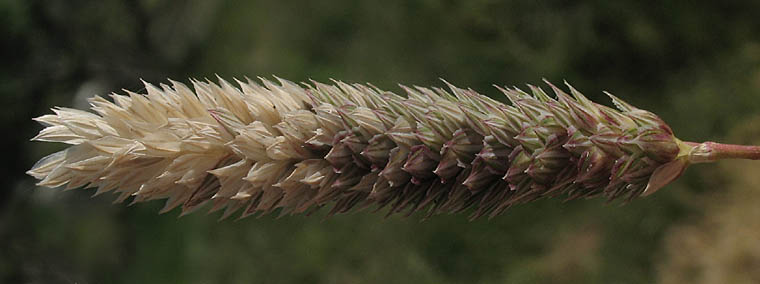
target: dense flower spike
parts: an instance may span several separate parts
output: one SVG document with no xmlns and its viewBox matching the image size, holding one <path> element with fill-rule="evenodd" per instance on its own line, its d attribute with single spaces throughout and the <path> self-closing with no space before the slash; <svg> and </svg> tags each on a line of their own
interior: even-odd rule
<svg viewBox="0 0 760 284">
<path fill-rule="evenodd" d="M 50 187 L 98 187 L 97 194 L 109 191 L 119 192 L 118 202 L 133 196 L 135 202 L 168 198 L 162 213 L 181 205 L 184 214 L 210 201 L 210 211 L 225 209 L 223 217 L 242 210 L 242 216 L 279 210 L 280 214 L 299 214 L 330 205 L 330 214 L 347 212 L 353 208 L 390 207 L 388 214 L 425 210 L 428 215 L 472 209 L 472 217 L 497 215 L 512 205 L 544 197 L 563 196 L 567 199 L 601 196 L 611 200 L 621 197 L 627 200 L 656 191 L 679 176 L 689 163 L 708 161 L 711 147 L 678 141 L 669 127 L 654 114 L 636 108 L 611 95 L 617 110 L 590 101 L 569 85 L 570 95 L 547 82 L 555 94 L 554 98 L 537 87 L 529 86 L 531 95 L 517 88 L 500 88 L 512 105 L 507 105 L 469 90 L 448 85 L 448 89 L 403 86 L 405 97 L 367 85 L 334 82 L 334 86 L 315 82 L 301 86 L 278 78 L 278 83 L 261 78 L 261 83 L 237 81 L 238 88 L 220 78 L 220 83 L 193 81 L 193 90 L 178 81 L 158 87 L 145 82 L 146 94 L 111 95 L 112 101 L 97 96 L 89 100 L 94 113 L 60 107 L 36 120 L 47 126 L 32 140 L 68 143 L 71 147 L 42 159 L 27 173 L 41 180 L 38 185 Z"/>
</svg>

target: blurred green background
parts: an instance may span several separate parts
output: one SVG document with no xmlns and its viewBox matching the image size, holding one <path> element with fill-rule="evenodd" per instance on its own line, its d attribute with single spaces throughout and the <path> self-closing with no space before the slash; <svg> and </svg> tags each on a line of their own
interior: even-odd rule
<svg viewBox="0 0 760 284">
<path fill-rule="evenodd" d="M 440 0 L 332 1 L 277 1 L 143 0 L 66 1 L 0 0 L 0 124 L 3 129 L 0 195 L 0 283 L 630 283 L 759 283 L 760 275 L 760 164 L 734 161 L 692 167 L 680 180 L 654 195 L 624 206 L 606 205 L 602 200 L 572 201 L 546 200 L 516 207 L 496 219 L 468 222 L 465 215 L 443 215 L 421 223 L 419 216 L 383 218 L 382 214 L 359 213 L 322 220 L 321 216 L 267 217 L 217 222 L 218 215 L 194 214 L 178 219 L 178 210 L 157 216 L 162 201 L 131 206 L 111 205 L 114 196 L 89 197 L 93 191 L 37 188 L 25 172 L 38 159 L 63 147 L 57 144 L 28 142 L 42 127 L 30 120 L 54 106 L 86 108 L 86 97 L 122 90 L 142 91 L 141 79 L 151 82 L 210 77 L 279 76 L 295 81 L 339 79 L 351 82 L 368 82 L 399 93 L 396 83 L 441 86 L 438 77 L 498 98 L 492 84 L 508 85 L 539 84 L 542 76 L 558 83 L 566 79 L 592 99 L 610 105 L 601 91 L 607 90 L 636 105 L 661 115 L 683 140 L 760 144 L 760 2 L 756 1 L 609 1 L 444 1 Z"/>
</svg>

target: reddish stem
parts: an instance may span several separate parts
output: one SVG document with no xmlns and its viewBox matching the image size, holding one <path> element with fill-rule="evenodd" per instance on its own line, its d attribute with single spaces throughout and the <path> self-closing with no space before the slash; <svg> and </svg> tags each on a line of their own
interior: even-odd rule
<svg viewBox="0 0 760 284">
<path fill-rule="evenodd" d="M 725 144 L 713 142 L 696 143 L 694 142 L 684 142 L 687 146 L 692 146 L 693 148 L 689 154 L 689 160 L 693 163 L 700 163 L 713 162 L 724 159 L 741 159 L 760 160 L 760 146 L 735 145 L 731 144 Z"/>
</svg>

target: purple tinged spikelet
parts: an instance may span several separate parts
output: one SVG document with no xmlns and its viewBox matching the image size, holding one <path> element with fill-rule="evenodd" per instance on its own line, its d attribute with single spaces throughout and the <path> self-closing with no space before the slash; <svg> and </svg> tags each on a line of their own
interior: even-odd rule
<svg viewBox="0 0 760 284">
<path fill-rule="evenodd" d="M 400 96 L 369 85 L 338 83 L 331 85 L 314 82 L 301 86 L 278 78 L 278 84 L 260 77 L 261 83 L 237 81 L 238 88 L 220 78 L 220 83 L 193 81 L 194 91 L 178 81 L 157 87 L 145 82 L 147 94 L 112 95 L 112 101 L 99 97 L 89 99 L 94 113 L 60 107 L 37 119 L 46 126 L 33 140 L 68 143 L 71 147 L 42 159 L 27 173 L 40 180 L 39 186 L 98 187 L 97 193 L 115 191 L 120 202 L 133 195 L 136 202 L 167 198 L 163 213 L 181 205 L 184 214 L 210 201 L 210 211 L 224 210 L 223 217 L 242 211 L 242 216 L 279 210 L 280 214 L 311 213 L 313 209 L 332 205 L 329 215 L 367 207 L 390 208 L 388 214 L 426 210 L 428 215 L 472 209 L 472 217 L 495 216 L 511 206 L 545 197 L 583 198 L 601 196 L 611 200 L 650 194 L 678 177 L 689 163 L 686 155 L 692 148 L 674 137 L 671 129 L 654 114 L 634 107 L 609 94 L 618 110 L 591 102 L 568 84 L 570 95 L 547 82 L 555 94 L 556 99 L 537 87 L 528 85 L 532 95 L 516 88 L 500 88 L 512 105 L 504 104 L 469 90 L 457 88 L 447 82 L 448 89 L 401 86 L 408 96 Z"/>
</svg>

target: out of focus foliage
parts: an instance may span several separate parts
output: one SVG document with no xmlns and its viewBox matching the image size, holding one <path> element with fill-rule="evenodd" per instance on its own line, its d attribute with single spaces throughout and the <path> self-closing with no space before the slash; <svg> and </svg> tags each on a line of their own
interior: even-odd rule
<svg viewBox="0 0 760 284">
<path fill-rule="evenodd" d="M 127 207 L 109 205 L 114 196 L 89 197 L 91 190 L 65 191 L 36 188 L 24 172 L 39 158 L 63 146 L 28 141 L 41 127 L 30 121 L 54 105 L 84 108 L 88 96 L 126 89 L 141 90 L 140 78 L 153 82 L 221 76 L 226 78 L 275 74 L 296 81 L 338 79 L 353 82 L 368 82 L 398 92 L 394 84 L 441 85 L 439 78 L 497 96 L 490 84 L 517 85 L 567 79 L 594 100 L 607 102 L 600 91 L 607 90 L 664 118 L 682 139 L 758 143 L 760 107 L 760 1 L 661 1 L 653 4 L 640 1 L 429 1 L 279 1 L 143 0 L 68 1 L 0 0 L 0 51 L 0 125 L 3 129 L 0 204 L 0 283 L 256 283 L 463 283 L 599 282 L 610 283 L 760 281 L 760 232 L 757 201 L 760 194 L 756 163 L 693 166 L 681 180 L 654 195 L 621 207 L 595 200 L 566 203 L 553 199 L 515 207 L 506 215 L 490 220 L 466 221 L 466 215 L 439 216 L 420 224 L 419 216 L 383 218 L 382 214 L 361 213 L 322 220 L 321 216 L 247 219 L 217 222 L 218 215 L 196 214 L 177 219 L 178 211 L 156 216 L 160 202 Z"/>
</svg>

